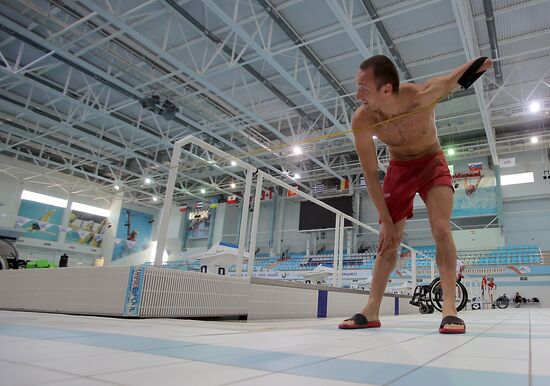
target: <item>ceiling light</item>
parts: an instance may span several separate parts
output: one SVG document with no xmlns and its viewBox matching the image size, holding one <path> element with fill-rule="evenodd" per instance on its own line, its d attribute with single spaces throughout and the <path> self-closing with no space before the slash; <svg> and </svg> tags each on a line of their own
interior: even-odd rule
<svg viewBox="0 0 550 386">
<path fill-rule="evenodd" d="M 230 186 L 232 189 L 236 188 L 236 184 L 235 183 L 231 183 Z"/>
<path fill-rule="evenodd" d="M 372 137 L 373 139 L 377 139 L 378 137 L 374 135 Z"/>
<path fill-rule="evenodd" d="M 207 191 L 203 188 L 201 188 L 200 191 L 201 194 L 205 194 L 206 192 Z"/>
<path fill-rule="evenodd" d="M 144 179 L 144 183 L 146 184 L 150 184 L 152 183 L 152 179 L 148 177 Z"/>
<path fill-rule="evenodd" d="M 451 156 L 455 154 L 455 150 L 453 148 L 449 148 L 451 149 L 448 149 L 447 154 Z"/>
<path fill-rule="evenodd" d="M 114 185 L 114 189 L 118 191 L 119 190 L 121 189 L 119 185 Z"/>
<path fill-rule="evenodd" d="M 538 143 L 538 137 L 536 136 L 532 136 L 530 140 L 532 144 L 534 144 Z"/>
<path fill-rule="evenodd" d="M 300 174 L 296 173 L 295 173 L 293 178 L 296 179 L 300 179 L 301 178 Z"/>
<path fill-rule="evenodd" d="M 540 111 L 541 107 L 541 106 L 539 102 L 531 102 L 529 106 L 529 109 L 532 113 L 536 113 Z"/>
<path fill-rule="evenodd" d="M 293 149 L 293 153 L 294 155 L 298 155 L 303 154 L 303 151 L 301 147 L 299 146 L 294 146 Z"/>
<path fill-rule="evenodd" d="M 237 164 L 237 162 L 233 160 L 230 162 L 231 166 L 236 166 Z"/>
<path fill-rule="evenodd" d="M 158 197 L 154 196 L 153 195 L 152 200 L 153 202 L 157 202 L 158 201 Z"/>
</svg>

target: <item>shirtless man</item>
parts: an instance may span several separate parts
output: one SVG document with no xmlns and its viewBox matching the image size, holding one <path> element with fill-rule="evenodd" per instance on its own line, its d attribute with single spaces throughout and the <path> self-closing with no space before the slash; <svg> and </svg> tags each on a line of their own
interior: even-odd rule
<svg viewBox="0 0 550 386">
<path fill-rule="evenodd" d="M 447 95 L 460 84 L 467 87 L 493 64 L 489 58 L 466 63 L 447 75 L 433 78 L 423 84 L 408 83 L 400 85 L 398 74 L 392 62 L 386 56 L 378 55 L 365 60 L 360 66 L 356 78 L 358 88 L 356 97 L 362 104 L 354 113 L 352 123 L 356 148 L 367 184 L 368 192 L 378 211 L 381 226 L 376 263 L 374 269 L 370 295 L 367 304 L 360 313 L 342 322 L 338 328 L 363 328 L 380 327 L 379 312 L 383 294 L 391 272 L 395 267 L 398 248 L 401 242 L 406 220 L 412 217 L 414 196 L 418 192 L 426 205 L 432 232 L 436 245 L 437 263 L 441 278 L 444 298 L 440 333 L 465 333 L 465 324 L 457 315 L 455 303 L 456 251 L 450 227 L 450 220 L 453 202 L 453 186 L 447 163 L 438 140 L 434 116 L 435 105 L 439 99 Z M 378 179 L 376 150 L 373 135 L 389 146 L 390 162 L 382 187 Z M 391 122 L 376 125 L 387 120 Z"/>
</svg>

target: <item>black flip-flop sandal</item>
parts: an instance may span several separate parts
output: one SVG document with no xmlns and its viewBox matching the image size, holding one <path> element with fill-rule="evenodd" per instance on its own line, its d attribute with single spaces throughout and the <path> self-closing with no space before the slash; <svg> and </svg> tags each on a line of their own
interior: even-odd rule
<svg viewBox="0 0 550 386">
<path fill-rule="evenodd" d="M 376 328 L 381 327 L 381 321 L 367 321 L 367 318 L 362 314 L 358 313 L 350 318 L 344 320 L 344 322 L 348 321 L 352 321 L 355 323 L 353 324 L 340 323 L 338 327 L 340 329 L 355 329 Z"/>
<path fill-rule="evenodd" d="M 442 334 L 463 334 L 466 332 L 466 328 L 465 324 L 463 320 L 455 316 L 450 315 L 443 318 L 440 325 L 439 332 Z M 444 327 L 449 324 L 451 324 L 460 325 L 464 327 L 462 328 L 446 328 Z"/>
</svg>

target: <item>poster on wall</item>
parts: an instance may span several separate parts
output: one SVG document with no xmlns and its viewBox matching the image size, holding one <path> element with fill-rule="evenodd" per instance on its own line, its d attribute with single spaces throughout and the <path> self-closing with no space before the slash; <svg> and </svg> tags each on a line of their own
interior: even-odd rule
<svg viewBox="0 0 550 386">
<path fill-rule="evenodd" d="M 152 234 L 153 215 L 125 208 L 122 207 L 118 224 L 112 260 L 116 260 L 126 256 L 146 250 L 150 246 Z"/>
<path fill-rule="evenodd" d="M 72 209 L 69 220 L 69 226 L 70 230 L 67 234 L 65 240 L 69 243 L 73 243 L 95 247 L 101 247 L 104 233 L 106 229 L 107 219 L 108 218 L 79 211 L 73 210 Z"/>
<path fill-rule="evenodd" d="M 469 194 L 465 189 L 457 189 L 454 194 L 454 203 L 452 213 L 452 218 L 472 216 L 497 215 L 497 200 L 496 187 L 480 187 Z"/>
<path fill-rule="evenodd" d="M 16 221 L 16 226 L 24 231 L 23 237 L 31 238 L 49 241 L 58 241 L 59 227 L 62 220 L 64 209 L 59 207 L 27 200 L 21 200 L 21 203 Z"/>
<path fill-rule="evenodd" d="M 207 210 L 203 210 L 191 212 L 189 216 L 189 223 L 187 231 L 187 239 L 201 239 L 208 238 L 209 234 L 211 218 L 211 212 L 208 208 Z"/>
</svg>

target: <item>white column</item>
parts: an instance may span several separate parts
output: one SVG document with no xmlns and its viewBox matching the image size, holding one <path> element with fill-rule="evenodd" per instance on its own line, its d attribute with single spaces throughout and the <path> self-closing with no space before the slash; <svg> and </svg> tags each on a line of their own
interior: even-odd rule
<svg viewBox="0 0 550 386">
<path fill-rule="evenodd" d="M 156 266 L 162 266 L 162 260 L 166 242 L 166 236 L 168 229 L 170 218 L 170 213 L 172 209 L 173 196 L 181 153 L 181 140 L 174 145 L 169 174 L 166 184 L 166 188 L 163 207 L 160 217 L 158 232 L 158 238 L 154 264 Z"/>
<path fill-rule="evenodd" d="M 243 197 L 242 213 L 239 234 L 238 254 L 236 268 L 236 276 L 241 277 L 246 240 L 246 235 L 248 227 L 249 209 L 253 172 L 252 170 L 248 170 L 246 177 L 245 191 Z"/>
<path fill-rule="evenodd" d="M 253 214 L 251 230 L 251 237 L 249 250 L 248 265 L 248 276 L 250 279 L 253 275 L 253 271 L 255 259 L 255 255 L 257 239 L 257 234 L 261 201 L 262 188 L 263 180 L 263 175 L 260 171 L 257 179 L 255 197 Z"/>
<path fill-rule="evenodd" d="M 104 260 L 104 264 L 108 265 L 111 263 L 115 245 L 116 234 L 118 227 L 118 223 L 122 206 L 123 197 L 124 193 L 120 192 L 114 195 L 111 202 L 110 213 L 107 222 L 108 225 L 105 231 L 103 240 L 101 244 L 102 246 Z"/>
<path fill-rule="evenodd" d="M 69 224 L 72 203 L 73 201 L 73 196 L 69 192 L 69 196 L 67 198 L 67 204 L 63 213 L 61 224 L 62 227 L 67 227 Z M 67 232 L 61 232 L 61 229 L 59 232 L 58 241 L 60 245 L 61 248 L 65 249 L 66 246 L 65 243 Z"/>
</svg>

